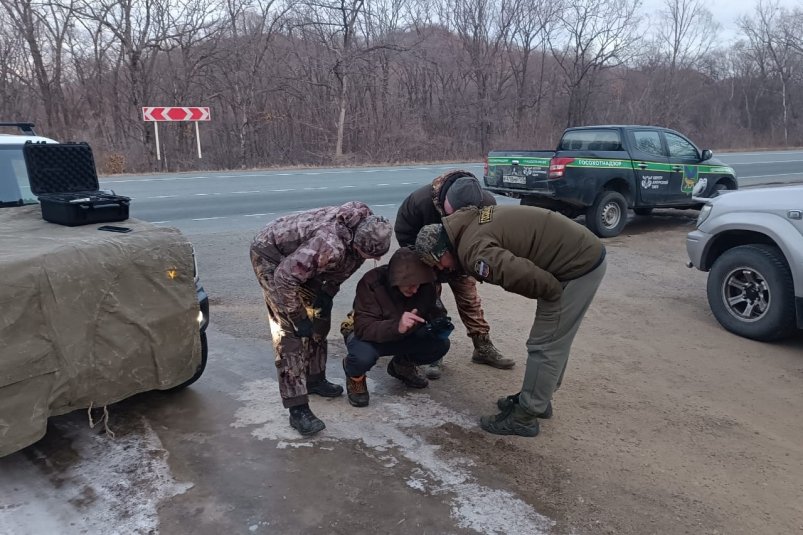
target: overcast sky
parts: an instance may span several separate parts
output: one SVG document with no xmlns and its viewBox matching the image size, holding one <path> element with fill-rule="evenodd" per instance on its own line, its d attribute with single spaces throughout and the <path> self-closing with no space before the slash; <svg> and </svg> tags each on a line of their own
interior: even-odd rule
<svg viewBox="0 0 803 535">
<path fill-rule="evenodd" d="M 729 42 L 738 37 L 739 32 L 737 20 L 740 16 L 752 16 L 759 0 L 706 0 L 705 5 L 712 14 L 714 18 L 721 26 L 719 34 L 723 42 Z M 642 11 L 652 18 L 656 18 L 658 13 L 665 4 L 664 0 L 644 0 Z M 774 0 L 780 6 L 790 10 L 796 7 L 803 9 L 803 0 Z"/>
</svg>

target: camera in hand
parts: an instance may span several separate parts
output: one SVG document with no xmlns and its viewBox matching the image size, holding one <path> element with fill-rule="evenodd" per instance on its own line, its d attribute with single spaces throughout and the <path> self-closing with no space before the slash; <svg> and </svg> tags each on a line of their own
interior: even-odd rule
<svg viewBox="0 0 803 535">
<path fill-rule="evenodd" d="M 435 318 L 429 321 L 418 330 L 421 336 L 429 336 L 444 339 L 448 338 L 451 332 L 455 329 L 450 317 L 445 316 Z"/>
</svg>

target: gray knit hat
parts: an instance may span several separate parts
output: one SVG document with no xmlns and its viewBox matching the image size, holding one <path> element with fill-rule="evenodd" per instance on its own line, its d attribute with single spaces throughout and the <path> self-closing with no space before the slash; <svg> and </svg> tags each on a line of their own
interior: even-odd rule
<svg viewBox="0 0 803 535">
<path fill-rule="evenodd" d="M 359 223 L 354 232 L 353 244 L 361 251 L 369 256 L 377 258 L 382 256 L 389 251 L 392 232 L 392 226 L 386 218 L 375 215 L 370 215 Z"/>
<path fill-rule="evenodd" d="M 448 188 L 446 192 L 446 199 L 455 211 L 467 206 L 472 206 L 481 207 L 483 204 L 483 193 L 479 181 L 473 177 L 464 176 L 456 179 Z"/>
<path fill-rule="evenodd" d="M 450 245 L 448 236 L 442 224 L 432 224 L 424 226 L 419 232 L 415 244 L 415 248 L 422 262 L 430 266 L 435 266 L 444 254 L 449 251 Z"/>
</svg>

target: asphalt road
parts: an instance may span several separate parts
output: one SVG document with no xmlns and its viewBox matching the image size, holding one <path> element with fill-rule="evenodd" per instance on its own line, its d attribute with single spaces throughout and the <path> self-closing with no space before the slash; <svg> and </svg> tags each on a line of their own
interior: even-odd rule
<svg viewBox="0 0 803 535">
<path fill-rule="evenodd" d="M 411 191 L 428 182 L 447 169 L 462 168 L 481 176 L 484 166 L 480 163 L 461 163 L 449 165 L 274 170 L 188 174 L 121 176 L 101 180 L 101 187 L 112 189 L 119 194 L 132 197 L 132 216 L 150 221 L 177 227 L 186 232 L 213 232 L 219 230 L 256 228 L 280 215 L 326 205 L 335 205 L 351 200 L 360 200 L 372 206 L 376 212 L 390 218 L 394 217 L 399 204 Z M 741 187 L 803 182 L 803 151 L 778 151 L 772 152 L 737 153 L 722 154 L 715 156 L 735 168 Z"/>
</svg>

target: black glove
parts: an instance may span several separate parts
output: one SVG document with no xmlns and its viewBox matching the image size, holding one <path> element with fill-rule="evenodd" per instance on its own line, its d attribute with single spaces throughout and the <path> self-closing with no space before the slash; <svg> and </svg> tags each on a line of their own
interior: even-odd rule
<svg viewBox="0 0 803 535">
<path fill-rule="evenodd" d="M 331 311 L 333 306 L 333 297 L 328 294 L 324 292 L 319 292 L 316 296 L 313 303 L 313 309 L 321 311 L 321 315 L 327 317 L 331 315 Z"/>
<path fill-rule="evenodd" d="M 297 337 L 302 338 L 307 338 L 312 337 L 313 331 L 313 322 L 308 318 L 306 317 L 294 322 L 294 333 Z"/>
</svg>

